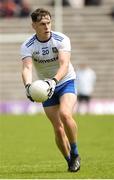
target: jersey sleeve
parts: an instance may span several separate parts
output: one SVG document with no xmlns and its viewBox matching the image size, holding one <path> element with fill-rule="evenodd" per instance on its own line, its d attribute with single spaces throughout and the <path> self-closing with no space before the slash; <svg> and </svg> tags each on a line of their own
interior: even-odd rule
<svg viewBox="0 0 114 180">
<path fill-rule="evenodd" d="M 23 43 L 20 50 L 21 58 L 22 60 L 27 57 L 32 57 L 32 55 L 31 48 L 29 47 L 27 47 L 25 43 Z"/>
<path fill-rule="evenodd" d="M 71 45 L 70 40 L 66 35 L 65 37 L 60 44 L 59 49 L 59 50 L 66 51 L 70 52 L 71 50 Z"/>
</svg>

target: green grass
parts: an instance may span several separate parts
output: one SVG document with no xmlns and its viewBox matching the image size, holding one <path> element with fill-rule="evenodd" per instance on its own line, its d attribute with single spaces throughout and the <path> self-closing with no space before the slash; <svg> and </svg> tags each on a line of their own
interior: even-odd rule
<svg viewBox="0 0 114 180">
<path fill-rule="evenodd" d="M 78 129 L 78 145 L 80 154 L 82 159 L 81 164 L 82 164 L 81 169 L 78 173 L 71 173 L 67 172 L 67 166 L 65 161 L 63 157 L 60 153 L 55 144 L 54 139 L 53 130 L 51 125 L 45 116 L 46 115 L 39 114 L 32 116 L 23 115 L 21 116 L 1 115 L 0 118 L 0 178 L 5 178 L 9 179 L 13 178 L 38 179 L 42 178 L 53 179 L 78 179 L 84 178 L 88 179 L 97 178 L 114 179 L 114 116 L 112 115 L 100 116 L 102 115 L 96 116 L 89 115 L 83 116 L 75 116 L 75 119 L 77 119 Z"/>
</svg>

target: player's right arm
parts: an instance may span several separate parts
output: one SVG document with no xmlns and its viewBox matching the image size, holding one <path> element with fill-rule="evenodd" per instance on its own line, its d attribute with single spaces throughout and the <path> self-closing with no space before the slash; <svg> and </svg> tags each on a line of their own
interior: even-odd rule
<svg viewBox="0 0 114 180">
<path fill-rule="evenodd" d="M 26 94 L 28 98 L 32 101 L 33 101 L 33 100 L 29 92 L 29 88 L 30 88 L 32 81 L 32 48 L 33 40 L 33 36 L 31 37 L 25 41 L 22 45 L 20 50 L 22 61 L 22 79 L 26 90 Z"/>
<path fill-rule="evenodd" d="M 34 35 L 33 35 L 27 39 L 21 46 L 20 51 L 22 62 L 22 77 L 24 85 L 29 84 L 33 83 L 32 82 L 32 54 L 33 44 L 34 40 L 33 42 Z"/>
<path fill-rule="evenodd" d="M 32 58 L 31 57 L 27 57 L 23 59 L 22 62 L 23 63 L 22 68 L 22 79 L 25 86 L 28 84 L 31 84 L 32 82 Z"/>
<path fill-rule="evenodd" d="M 29 89 L 31 85 L 32 81 L 32 61 L 31 57 L 27 57 L 23 59 L 22 73 L 22 77 L 24 85 L 26 90 L 26 94 L 29 99 L 34 102 L 34 101 L 31 96 L 29 92 Z"/>
</svg>

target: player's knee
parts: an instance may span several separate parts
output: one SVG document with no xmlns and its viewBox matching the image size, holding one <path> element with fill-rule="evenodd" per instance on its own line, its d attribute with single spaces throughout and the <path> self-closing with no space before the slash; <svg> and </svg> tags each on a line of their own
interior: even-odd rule
<svg viewBox="0 0 114 180">
<path fill-rule="evenodd" d="M 77 128 L 76 123 L 74 119 L 72 118 L 72 114 L 66 111 L 67 112 L 62 112 L 61 110 L 60 116 L 63 123 L 65 127 L 72 126 L 72 128 L 78 129 Z"/>
<path fill-rule="evenodd" d="M 60 115 L 63 122 L 65 120 L 66 121 L 72 118 L 72 114 L 66 111 L 60 111 Z"/>
<path fill-rule="evenodd" d="M 64 129 L 63 126 L 58 126 L 57 128 L 56 126 L 55 132 L 58 137 L 62 137 L 64 133 Z"/>
</svg>

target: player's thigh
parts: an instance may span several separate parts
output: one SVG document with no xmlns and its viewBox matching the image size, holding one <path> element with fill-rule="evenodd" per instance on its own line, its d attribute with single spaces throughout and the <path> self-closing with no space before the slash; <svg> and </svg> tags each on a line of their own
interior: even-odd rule
<svg viewBox="0 0 114 180">
<path fill-rule="evenodd" d="M 62 123 L 60 119 L 59 112 L 59 105 L 54 105 L 56 106 L 52 106 L 44 107 L 44 110 L 47 116 L 51 122 L 54 127 L 55 128 L 61 125 L 62 125 Z"/>
<path fill-rule="evenodd" d="M 65 94 L 61 96 L 60 101 L 60 112 L 63 113 L 68 113 L 72 114 L 74 107 L 76 104 L 77 98 L 76 94 L 70 93 L 65 93 Z"/>
</svg>

